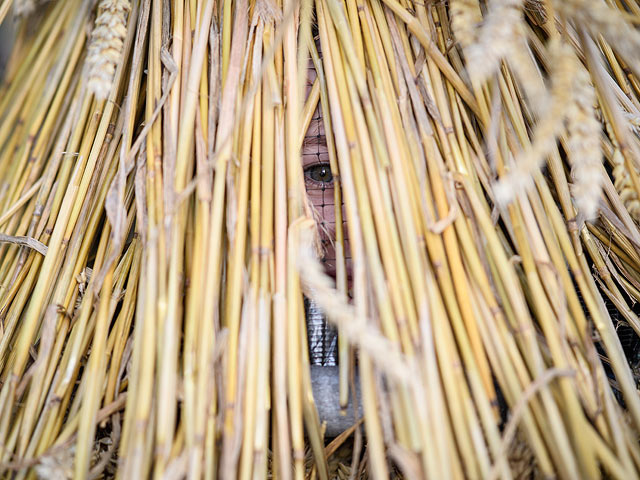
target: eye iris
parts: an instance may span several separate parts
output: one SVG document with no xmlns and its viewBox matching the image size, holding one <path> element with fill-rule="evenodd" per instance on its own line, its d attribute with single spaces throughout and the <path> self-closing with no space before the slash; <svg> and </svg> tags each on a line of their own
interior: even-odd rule
<svg viewBox="0 0 640 480">
<path fill-rule="evenodd" d="M 316 165 L 308 170 L 307 173 L 310 178 L 315 181 L 325 183 L 331 183 L 333 179 L 331 171 L 329 166 L 325 165 Z"/>
</svg>

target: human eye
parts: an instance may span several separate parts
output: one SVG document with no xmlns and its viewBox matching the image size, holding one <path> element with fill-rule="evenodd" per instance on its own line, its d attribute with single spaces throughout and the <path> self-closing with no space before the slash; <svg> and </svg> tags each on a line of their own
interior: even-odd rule
<svg viewBox="0 0 640 480">
<path fill-rule="evenodd" d="M 329 163 L 318 163 L 305 167 L 304 172 L 305 178 L 308 180 L 326 187 L 327 186 L 333 183 L 333 177 Z"/>
</svg>

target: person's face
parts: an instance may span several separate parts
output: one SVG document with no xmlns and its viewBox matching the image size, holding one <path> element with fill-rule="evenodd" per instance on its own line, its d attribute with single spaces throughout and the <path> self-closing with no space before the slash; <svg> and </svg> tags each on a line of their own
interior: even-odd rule
<svg viewBox="0 0 640 480">
<path fill-rule="evenodd" d="M 321 107 L 318 105 L 306 134 L 302 150 L 302 158 L 305 181 L 305 185 L 309 199 L 314 208 L 323 248 L 322 260 L 325 266 L 325 272 L 335 278 L 336 274 L 336 252 L 335 248 L 336 230 L 335 202 L 334 191 L 335 185 L 330 166 Z M 315 70 L 311 66 L 308 70 L 307 89 L 307 94 L 312 86 L 316 76 Z M 349 250 L 347 243 L 345 239 L 345 250 Z"/>
</svg>

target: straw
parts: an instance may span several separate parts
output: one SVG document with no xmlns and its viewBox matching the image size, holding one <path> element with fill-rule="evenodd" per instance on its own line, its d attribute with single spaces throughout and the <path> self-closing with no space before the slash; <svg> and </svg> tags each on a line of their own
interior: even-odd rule
<svg viewBox="0 0 640 480">
<path fill-rule="evenodd" d="M 8 12 L 32 7 L 34 2 L 0 1 L 0 21 L 18 21 L 18 34 L 0 94 L 0 478 L 352 478 L 599 478 L 640 477 L 639 318 L 634 304 L 640 300 L 640 81 L 638 69 L 640 2 L 582 0 L 421 2 L 406 0 L 151 0 L 53 1 L 13 20 Z M 329 440 L 315 407 L 305 317 L 306 296 L 339 331 L 339 410 L 357 401 L 353 382 L 358 378 L 363 413 L 343 435 Z M 313 141 L 322 145 L 311 167 L 304 163 L 311 127 L 321 126 Z M 322 166 L 322 205 L 311 190 L 316 166 Z"/>
</svg>

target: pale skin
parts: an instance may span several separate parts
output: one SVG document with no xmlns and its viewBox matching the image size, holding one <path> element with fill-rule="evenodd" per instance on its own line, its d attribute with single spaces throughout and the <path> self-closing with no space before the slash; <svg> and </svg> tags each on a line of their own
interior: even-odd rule
<svg viewBox="0 0 640 480">
<path fill-rule="evenodd" d="M 331 170 L 321 108 L 319 104 L 310 123 L 305 137 L 302 150 L 302 158 L 306 190 L 310 201 L 315 211 L 323 248 L 322 260 L 324 264 L 326 273 L 335 278 L 336 274 L 336 257 L 335 246 L 336 230 L 334 190 L 335 182 Z M 308 70 L 307 93 L 310 89 L 316 76 L 314 68 L 310 66 Z M 347 260 L 350 257 L 348 239 L 345 238 L 345 247 Z"/>
</svg>

